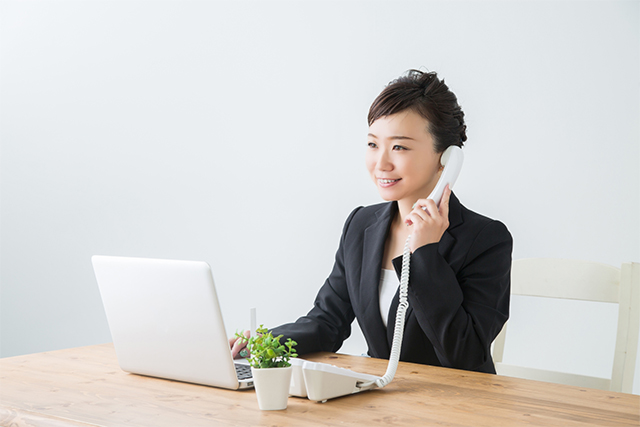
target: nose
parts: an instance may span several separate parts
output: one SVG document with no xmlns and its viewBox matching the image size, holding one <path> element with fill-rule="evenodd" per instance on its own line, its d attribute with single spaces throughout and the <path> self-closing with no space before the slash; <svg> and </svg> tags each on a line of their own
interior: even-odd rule
<svg viewBox="0 0 640 427">
<path fill-rule="evenodd" d="M 376 165 L 376 168 L 380 171 L 385 171 L 385 172 L 393 170 L 393 164 L 389 155 L 385 150 L 380 150 Z"/>
</svg>

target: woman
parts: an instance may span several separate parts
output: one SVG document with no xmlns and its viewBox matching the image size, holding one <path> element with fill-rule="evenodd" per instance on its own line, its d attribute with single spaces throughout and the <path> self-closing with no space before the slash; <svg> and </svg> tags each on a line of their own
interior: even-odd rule
<svg viewBox="0 0 640 427">
<path fill-rule="evenodd" d="M 350 333 L 352 320 L 357 319 L 368 345 L 368 355 L 379 358 L 389 358 L 398 299 L 398 288 L 404 242 L 410 234 L 411 263 L 407 313 L 400 360 L 491 373 L 496 373 L 489 347 L 508 318 L 512 237 L 504 225 L 466 209 L 447 187 L 439 207 L 428 198 L 442 171 L 439 158 L 448 146 L 455 145 L 461 147 L 466 139 L 464 116 L 454 95 L 436 74 L 412 70 L 387 86 L 372 104 L 368 115 L 369 128 L 366 166 L 385 203 L 355 209 L 346 220 L 332 272 L 320 290 L 311 311 L 293 323 L 274 328 L 272 333 L 296 340 L 298 354 L 320 351 L 337 351 Z M 240 344 L 231 341 L 234 357 L 240 350 Z"/>
</svg>

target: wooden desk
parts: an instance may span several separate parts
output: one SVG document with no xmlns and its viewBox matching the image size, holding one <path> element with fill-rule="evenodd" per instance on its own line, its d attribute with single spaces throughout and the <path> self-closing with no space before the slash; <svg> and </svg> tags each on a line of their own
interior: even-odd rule
<svg viewBox="0 0 640 427">
<path fill-rule="evenodd" d="M 331 400 L 324 404 L 291 397 L 286 411 L 259 411 L 254 391 L 232 391 L 128 374 L 119 369 L 112 344 L 94 346 L 0 359 L 0 426 L 187 426 L 191 427 L 227 425 L 240 426 L 374 426 L 378 425 L 413 426 L 443 425 L 452 426 L 516 426 L 525 425 L 560 426 L 638 426 L 640 422 L 640 396 L 594 390 L 407 363 L 400 363 L 395 380 L 385 388 Z M 381 376 L 386 368 L 387 360 L 323 353 L 305 359 L 325 362 Z"/>
</svg>

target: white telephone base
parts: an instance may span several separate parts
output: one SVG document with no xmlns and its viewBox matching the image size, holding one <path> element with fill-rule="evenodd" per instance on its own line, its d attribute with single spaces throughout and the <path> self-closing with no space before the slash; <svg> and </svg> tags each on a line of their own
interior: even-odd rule
<svg viewBox="0 0 640 427">
<path fill-rule="evenodd" d="M 301 397 L 307 397 L 311 400 L 319 402 L 324 402 L 330 399 L 372 389 L 377 387 L 375 383 L 378 377 L 373 375 L 365 374 L 327 364 L 305 361 L 301 367 L 305 385 L 306 395 Z"/>
</svg>

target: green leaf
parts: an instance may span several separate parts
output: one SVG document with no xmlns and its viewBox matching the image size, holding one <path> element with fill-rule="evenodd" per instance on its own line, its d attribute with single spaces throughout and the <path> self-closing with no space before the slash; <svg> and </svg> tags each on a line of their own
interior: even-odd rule
<svg viewBox="0 0 640 427">
<path fill-rule="evenodd" d="M 289 362 L 290 358 L 298 355 L 293 347 L 298 343 L 288 338 L 284 345 L 280 343 L 281 335 L 274 337 L 270 331 L 262 325 L 256 329 L 256 334 L 247 339 L 243 334 L 236 332 L 236 336 L 243 339 L 247 344 L 247 348 L 251 354 L 249 362 L 252 367 L 257 368 L 286 367 L 292 366 Z"/>
</svg>

